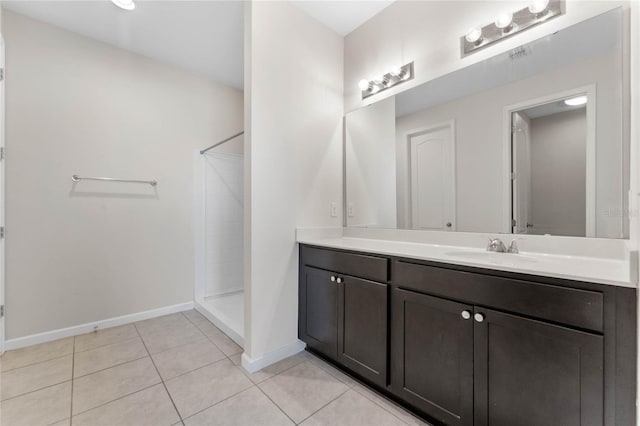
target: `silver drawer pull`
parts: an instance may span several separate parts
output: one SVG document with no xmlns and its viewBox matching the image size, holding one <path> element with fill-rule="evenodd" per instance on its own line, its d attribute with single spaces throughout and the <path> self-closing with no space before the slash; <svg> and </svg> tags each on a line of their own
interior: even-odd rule
<svg viewBox="0 0 640 426">
<path fill-rule="evenodd" d="M 335 276 L 331 276 L 330 278 L 331 282 L 335 282 L 336 281 L 336 277 Z"/>
<path fill-rule="evenodd" d="M 469 320 L 471 317 L 471 313 L 467 310 L 465 310 L 461 312 L 461 315 L 464 320 Z"/>
<path fill-rule="evenodd" d="M 480 313 L 476 313 L 474 316 L 475 321 L 480 323 L 484 321 L 484 315 Z"/>
<path fill-rule="evenodd" d="M 339 284 L 343 282 L 343 279 L 339 277 L 338 277 L 336 281 L 337 281 L 338 285 Z"/>
</svg>

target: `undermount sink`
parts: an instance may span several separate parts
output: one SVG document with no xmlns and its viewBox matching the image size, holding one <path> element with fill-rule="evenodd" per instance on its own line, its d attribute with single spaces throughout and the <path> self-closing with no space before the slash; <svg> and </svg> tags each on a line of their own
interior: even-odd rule
<svg viewBox="0 0 640 426">
<path fill-rule="evenodd" d="M 510 265 L 538 263 L 538 259 L 530 256 L 518 254 L 506 253 L 471 251 L 452 251 L 445 254 L 449 256 L 472 261 L 481 261 L 499 265 Z"/>
</svg>

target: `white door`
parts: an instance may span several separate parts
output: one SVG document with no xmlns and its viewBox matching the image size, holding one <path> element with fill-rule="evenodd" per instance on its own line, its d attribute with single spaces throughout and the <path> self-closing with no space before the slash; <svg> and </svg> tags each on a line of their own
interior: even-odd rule
<svg viewBox="0 0 640 426">
<path fill-rule="evenodd" d="M 453 122 L 443 125 L 410 133 L 408 137 L 410 148 L 411 215 L 413 229 L 436 230 L 455 230 L 455 164 L 454 133 Z"/>
<path fill-rule="evenodd" d="M 512 164 L 513 217 L 514 221 L 512 232 L 520 234 L 533 233 L 532 227 L 531 176 L 531 157 L 529 121 L 518 113 L 513 113 L 512 118 L 512 151 L 513 155 Z"/>
</svg>

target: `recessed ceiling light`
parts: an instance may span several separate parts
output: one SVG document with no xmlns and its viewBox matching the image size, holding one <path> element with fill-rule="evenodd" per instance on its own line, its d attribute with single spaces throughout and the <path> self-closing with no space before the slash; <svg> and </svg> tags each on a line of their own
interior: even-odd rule
<svg viewBox="0 0 640 426">
<path fill-rule="evenodd" d="M 114 4 L 120 8 L 126 10 L 130 11 L 135 9 L 135 4 L 133 0 L 111 0 L 113 4 Z"/>
<path fill-rule="evenodd" d="M 587 96 L 579 96 L 577 97 L 565 100 L 564 99 L 564 103 L 568 106 L 578 106 L 586 104 L 588 100 Z"/>
</svg>

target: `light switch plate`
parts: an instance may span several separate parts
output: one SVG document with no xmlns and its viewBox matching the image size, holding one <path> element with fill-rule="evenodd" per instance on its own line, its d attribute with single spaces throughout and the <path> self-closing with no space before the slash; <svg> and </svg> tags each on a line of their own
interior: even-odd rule
<svg viewBox="0 0 640 426">
<path fill-rule="evenodd" d="M 330 206 L 330 216 L 332 217 L 336 217 L 338 216 L 338 212 L 337 203 L 333 202 L 332 202 Z"/>
</svg>

